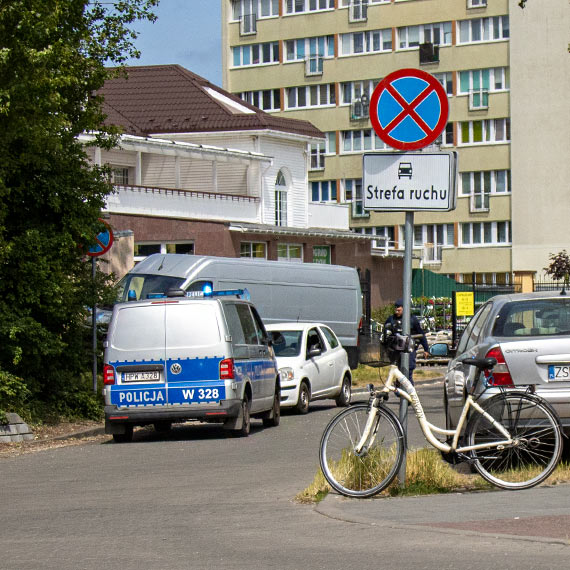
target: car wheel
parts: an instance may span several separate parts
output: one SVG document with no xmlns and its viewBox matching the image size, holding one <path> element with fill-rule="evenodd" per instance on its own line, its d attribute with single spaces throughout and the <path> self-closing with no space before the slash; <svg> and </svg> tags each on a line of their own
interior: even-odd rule
<svg viewBox="0 0 570 570">
<path fill-rule="evenodd" d="M 263 427 L 275 427 L 279 425 L 280 421 L 280 392 L 276 390 L 274 397 L 273 406 L 271 411 L 268 416 L 263 418 Z"/>
<path fill-rule="evenodd" d="M 155 431 L 160 434 L 165 434 L 169 433 L 172 427 L 172 422 L 168 421 L 158 421 L 158 422 L 153 423 Z"/>
<path fill-rule="evenodd" d="M 337 406 L 341 407 L 345 407 L 349 405 L 351 400 L 351 380 L 347 373 L 344 378 L 342 383 L 341 390 L 339 394 L 335 400 Z"/>
<path fill-rule="evenodd" d="M 125 433 L 120 434 L 118 433 L 113 434 L 113 439 L 115 443 L 127 443 L 131 442 L 133 438 L 133 434 L 134 430 L 132 425 L 127 424 L 125 427 Z"/>
<path fill-rule="evenodd" d="M 242 411 L 241 409 L 242 417 L 242 425 L 240 429 L 233 430 L 232 435 L 236 437 L 246 437 L 249 435 L 251 427 L 250 404 L 249 398 L 246 395 L 242 401 Z"/>
<path fill-rule="evenodd" d="M 302 381 L 299 388 L 299 394 L 297 403 L 295 407 L 296 411 L 301 414 L 305 414 L 309 412 L 310 395 L 310 391 L 307 382 Z"/>
</svg>

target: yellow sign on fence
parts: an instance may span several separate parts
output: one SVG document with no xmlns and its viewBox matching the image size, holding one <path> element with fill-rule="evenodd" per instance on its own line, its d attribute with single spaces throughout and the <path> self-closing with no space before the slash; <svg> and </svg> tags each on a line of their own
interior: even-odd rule
<svg viewBox="0 0 570 570">
<path fill-rule="evenodd" d="M 456 292 L 456 316 L 470 316 L 474 315 L 474 296 L 473 292 Z"/>
</svg>

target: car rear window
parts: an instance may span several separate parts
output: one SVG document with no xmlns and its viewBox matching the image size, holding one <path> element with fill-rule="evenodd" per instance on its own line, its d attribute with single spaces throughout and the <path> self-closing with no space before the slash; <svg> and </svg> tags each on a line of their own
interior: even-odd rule
<svg viewBox="0 0 570 570">
<path fill-rule="evenodd" d="M 496 319 L 493 330 L 493 336 L 502 337 L 528 337 L 570 334 L 570 299 L 562 298 L 536 299 L 507 303 L 500 311 Z"/>
</svg>

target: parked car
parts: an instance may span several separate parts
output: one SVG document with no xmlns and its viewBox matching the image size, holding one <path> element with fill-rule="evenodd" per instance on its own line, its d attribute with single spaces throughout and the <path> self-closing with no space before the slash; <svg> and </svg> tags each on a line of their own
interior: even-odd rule
<svg viewBox="0 0 570 570">
<path fill-rule="evenodd" d="M 157 431 L 167 431 L 173 422 L 192 420 L 221 423 L 236 435 L 249 435 L 251 417 L 262 418 L 264 426 L 278 426 L 280 417 L 279 374 L 270 339 L 254 306 L 240 297 L 243 292 L 219 291 L 208 295 L 198 292 L 187 298 L 182 290 L 171 295 L 115 305 L 105 344 L 104 367 L 105 429 L 118 443 L 132 440 L 134 426 L 153 424 Z"/>
<path fill-rule="evenodd" d="M 272 340 L 280 375 L 281 399 L 281 407 L 293 407 L 300 413 L 308 413 L 310 401 L 319 399 L 334 398 L 338 406 L 348 406 L 351 399 L 352 378 L 347 354 L 333 331 L 328 327 L 320 323 L 277 323 L 266 326 Z"/>
<path fill-rule="evenodd" d="M 485 382 L 479 382 L 477 393 L 481 402 L 503 388 L 510 389 L 514 388 L 523 389 L 527 386 L 534 386 L 537 393 L 548 401 L 558 413 L 564 431 L 570 434 L 570 296 L 562 295 L 558 292 L 500 295 L 489 299 L 476 313 L 467 326 L 449 363 L 444 380 L 444 404 L 447 427 L 454 428 L 457 424 L 466 394 L 472 387 L 477 369 L 462 362 L 465 357 L 493 357 L 498 361 L 492 371 L 495 386 L 485 390 Z M 433 345 L 430 352 L 447 352 L 443 345 Z"/>
</svg>

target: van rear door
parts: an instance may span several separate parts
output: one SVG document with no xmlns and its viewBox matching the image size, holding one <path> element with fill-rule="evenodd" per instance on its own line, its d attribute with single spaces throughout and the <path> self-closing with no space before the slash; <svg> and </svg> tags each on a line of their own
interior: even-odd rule
<svg viewBox="0 0 570 570">
<path fill-rule="evenodd" d="M 218 402 L 226 397 L 224 380 L 220 380 L 220 362 L 231 355 L 224 353 L 225 340 L 222 336 L 223 330 L 219 305 L 210 301 L 189 300 L 166 306 L 165 321 L 166 351 L 166 360 L 165 371 L 168 389 L 168 404 L 190 405 L 196 403 L 205 403 Z"/>
<path fill-rule="evenodd" d="M 109 344 L 107 355 L 108 363 L 115 369 L 116 383 L 110 386 L 110 403 L 119 407 L 134 407 L 163 405 L 167 403 L 167 393 L 165 381 L 165 333 L 164 329 L 165 309 L 164 303 L 151 303 L 118 305 L 115 309 L 108 336 Z"/>
</svg>

